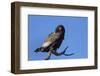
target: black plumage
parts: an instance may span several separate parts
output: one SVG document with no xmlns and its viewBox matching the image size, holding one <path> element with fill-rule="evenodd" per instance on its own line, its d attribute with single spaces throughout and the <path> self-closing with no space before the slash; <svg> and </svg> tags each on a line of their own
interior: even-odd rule
<svg viewBox="0 0 100 76">
<path fill-rule="evenodd" d="M 57 50 L 60 46 L 63 40 L 64 40 L 65 29 L 62 25 L 58 25 L 60 26 L 57 26 L 56 30 L 54 30 L 56 31 L 50 34 L 49 35 L 45 41 L 44 41 L 43 45 L 39 48 L 35 50 L 35 52 L 39 52 L 39 51 L 43 52 L 47 52 L 52 49 L 51 48 L 53 49 L 51 50 Z M 47 46 L 46 47 L 46 45 L 47 45 Z"/>
<path fill-rule="evenodd" d="M 45 60 L 51 59 L 50 58 L 51 54 L 53 54 L 57 56 L 62 55 L 63 55 L 68 47 L 64 48 L 66 49 L 60 53 L 57 52 L 57 49 L 61 46 L 62 42 L 64 39 L 65 33 L 65 29 L 63 25 L 58 25 L 55 30 L 56 31 L 50 34 L 49 35 L 46 39 L 41 47 L 36 49 L 35 52 L 48 52 L 48 56 Z"/>
</svg>

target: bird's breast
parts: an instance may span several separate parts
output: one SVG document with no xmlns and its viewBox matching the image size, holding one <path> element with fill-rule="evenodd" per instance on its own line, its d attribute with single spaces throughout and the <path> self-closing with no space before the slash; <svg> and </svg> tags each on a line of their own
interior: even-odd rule
<svg viewBox="0 0 100 76">
<path fill-rule="evenodd" d="M 43 47 L 47 47 L 52 43 L 49 41 L 47 42 L 46 42 L 41 46 Z"/>
</svg>

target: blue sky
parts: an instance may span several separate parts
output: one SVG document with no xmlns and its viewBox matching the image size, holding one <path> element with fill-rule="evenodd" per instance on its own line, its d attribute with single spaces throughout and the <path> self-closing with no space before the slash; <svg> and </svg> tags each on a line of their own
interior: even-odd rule
<svg viewBox="0 0 100 76">
<path fill-rule="evenodd" d="M 42 60 L 47 57 L 48 54 L 44 52 L 35 53 L 34 50 L 37 48 L 41 47 L 41 46 L 46 38 L 47 38 L 50 33 L 55 31 L 55 27 L 56 29 L 57 25 L 62 24 L 65 28 L 65 39 L 62 44 L 60 48 L 58 49 L 58 53 L 59 52 L 63 51 L 66 46 L 68 46 L 69 47 L 66 53 L 74 53 L 74 55 L 70 56 L 63 56 L 65 55 L 59 56 L 51 55 L 51 59 L 73 59 L 86 58 L 88 57 L 87 53 L 88 55 L 88 42 L 87 44 L 88 40 L 87 41 L 88 37 L 88 19 L 87 17 L 83 17 L 67 16 L 51 16 L 35 15 L 29 15 L 28 18 L 28 60 Z"/>
</svg>

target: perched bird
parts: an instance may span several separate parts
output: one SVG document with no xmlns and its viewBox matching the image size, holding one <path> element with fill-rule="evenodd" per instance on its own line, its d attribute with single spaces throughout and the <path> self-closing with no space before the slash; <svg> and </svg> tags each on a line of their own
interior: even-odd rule
<svg viewBox="0 0 100 76">
<path fill-rule="evenodd" d="M 65 48 L 65 50 L 59 53 L 58 54 L 57 49 L 61 46 L 63 39 L 64 41 L 65 29 L 63 25 L 58 25 L 55 30 L 56 31 L 50 34 L 49 35 L 44 42 L 41 47 L 36 49 L 35 52 L 48 52 L 48 56 L 44 59 L 46 60 L 50 59 L 51 54 L 53 54 L 57 56 L 62 55 L 64 54 L 65 56 L 65 52 L 68 47 Z"/>
</svg>

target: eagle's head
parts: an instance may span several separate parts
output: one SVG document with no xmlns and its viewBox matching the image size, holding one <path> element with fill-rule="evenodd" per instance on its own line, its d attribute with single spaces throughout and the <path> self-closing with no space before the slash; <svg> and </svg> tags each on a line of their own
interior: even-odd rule
<svg viewBox="0 0 100 76">
<path fill-rule="evenodd" d="M 64 39 L 65 31 L 65 29 L 63 25 L 58 25 L 56 28 L 55 32 L 58 33 L 60 33 L 61 34 L 63 39 Z"/>
</svg>

